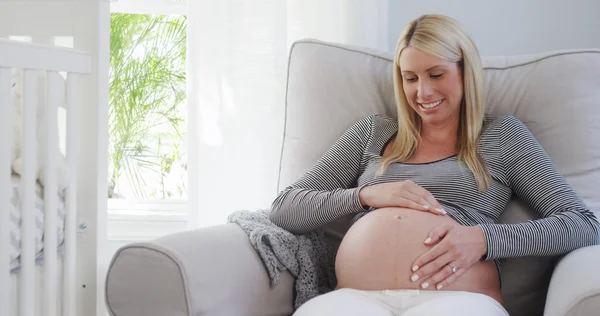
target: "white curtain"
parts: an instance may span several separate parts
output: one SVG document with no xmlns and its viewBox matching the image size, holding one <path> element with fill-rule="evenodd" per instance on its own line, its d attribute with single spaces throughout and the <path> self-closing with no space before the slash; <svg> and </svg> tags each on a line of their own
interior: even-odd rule
<svg viewBox="0 0 600 316">
<path fill-rule="evenodd" d="M 190 227 L 204 227 L 225 223 L 228 214 L 236 210 L 253 210 L 269 207 L 278 192 L 276 187 L 282 141 L 287 63 L 290 45 L 298 39 L 309 38 L 386 50 L 388 38 L 388 0 L 188 0 L 188 126 Z"/>
</svg>

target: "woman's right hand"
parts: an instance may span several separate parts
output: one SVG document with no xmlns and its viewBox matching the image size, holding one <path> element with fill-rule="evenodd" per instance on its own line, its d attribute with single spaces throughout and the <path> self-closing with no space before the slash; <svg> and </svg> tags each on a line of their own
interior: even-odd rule
<svg viewBox="0 0 600 316">
<path fill-rule="evenodd" d="M 361 205 L 375 208 L 394 207 L 402 207 L 429 212 L 439 215 L 445 215 L 446 213 L 430 192 L 412 181 L 408 180 L 407 181 L 383 183 L 364 187 L 359 191 L 359 197 Z"/>
</svg>

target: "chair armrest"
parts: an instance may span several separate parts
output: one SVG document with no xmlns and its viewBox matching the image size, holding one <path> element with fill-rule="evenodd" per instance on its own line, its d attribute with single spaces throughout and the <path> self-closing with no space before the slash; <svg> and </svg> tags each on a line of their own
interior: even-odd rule
<svg viewBox="0 0 600 316">
<path fill-rule="evenodd" d="M 591 246 L 578 249 L 568 254 L 560 260 L 555 269 L 552 276 L 547 297 L 544 316 L 590 315 L 597 315 L 600 310 L 600 246 Z"/>
<path fill-rule="evenodd" d="M 293 277 L 286 271 L 282 271 L 279 283 L 270 289 L 268 274 L 259 256 L 252 247 L 246 234 L 234 223 L 173 234 L 148 242 L 131 244 L 119 249 L 113 258 L 107 274 L 105 298 L 108 309 L 112 316 L 155 315 L 189 316 L 194 315 L 291 315 L 293 311 Z"/>
</svg>

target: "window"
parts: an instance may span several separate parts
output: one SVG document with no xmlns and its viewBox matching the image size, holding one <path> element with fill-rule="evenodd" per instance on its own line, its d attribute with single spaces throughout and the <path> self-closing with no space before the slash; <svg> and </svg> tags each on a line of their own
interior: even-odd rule
<svg viewBox="0 0 600 316">
<path fill-rule="evenodd" d="M 185 2 L 174 0 L 120 0 L 111 2 L 111 19 L 109 93 L 109 129 L 108 248 L 107 261 L 116 249 L 126 243 L 150 239 L 185 229 L 187 224 L 187 192 L 186 125 L 186 27 Z"/>
</svg>

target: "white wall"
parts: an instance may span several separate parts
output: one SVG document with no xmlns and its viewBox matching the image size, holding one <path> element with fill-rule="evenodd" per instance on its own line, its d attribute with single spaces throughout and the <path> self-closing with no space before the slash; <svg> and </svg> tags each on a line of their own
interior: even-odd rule
<svg viewBox="0 0 600 316">
<path fill-rule="evenodd" d="M 600 48 L 600 0 L 594 0 L 480 0 L 422 0 L 418 1 L 392 0 L 389 4 L 389 50 L 394 51 L 397 40 L 404 26 L 411 20 L 425 13 L 436 13 L 448 15 L 454 17 L 466 26 L 479 48 L 481 55 L 508 55 L 536 53 L 556 49 L 587 48 Z"/>
</svg>

